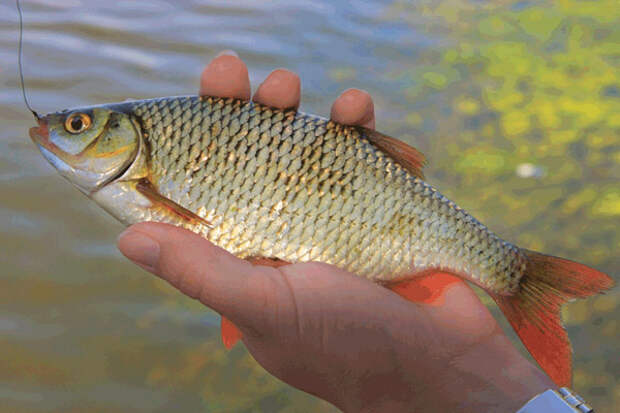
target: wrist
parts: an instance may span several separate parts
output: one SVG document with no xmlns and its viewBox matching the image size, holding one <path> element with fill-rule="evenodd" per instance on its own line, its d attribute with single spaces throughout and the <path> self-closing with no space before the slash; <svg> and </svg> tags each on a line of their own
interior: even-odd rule
<svg viewBox="0 0 620 413">
<path fill-rule="evenodd" d="M 532 363 L 519 353 L 505 335 L 496 335 L 470 351 L 458 360 L 458 366 L 484 384 L 480 389 L 479 395 L 476 399 L 477 405 L 472 404 L 471 412 L 477 409 L 497 411 L 516 412 L 532 398 L 548 389 L 559 389 L 548 376 Z"/>
<path fill-rule="evenodd" d="M 394 377 L 384 377 L 381 383 L 375 382 L 373 391 L 360 391 L 360 385 L 355 386 L 358 392 L 351 391 L 346 403 L 338 404 L 345 412 L 368 413 L 425 411 L 448 412 L 454 411 L 478 413 L 482 411 L 496 411 L 515 413 L 532 398 L 548 389 L 558 389 L 555 385 L 543 372 L 521 355 L 504 335 L 498 334 L 476 345 L 460 356 L 443 361 L 437 360 L 433 363 L 438 369 L 430 369 L 418 360 L 410 364 L 405 361 L 398 370 L 409 376 L 417 376 L 417 379 L 409 381 L 407 386 L 398 385 L 402 380 L 394 380 Z"/>
</svg>

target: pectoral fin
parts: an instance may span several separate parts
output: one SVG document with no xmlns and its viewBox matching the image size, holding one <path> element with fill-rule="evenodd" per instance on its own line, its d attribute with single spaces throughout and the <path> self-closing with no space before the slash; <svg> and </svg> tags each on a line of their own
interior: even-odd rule
<svg viewBox="0 0 620 413">
<path fill-rule="evenodd" d="M 171 200 L 161 195 L 148 179 L 145 178 L 140 180 L 136 184 L 136 189 L 154 204 L 166 209 L 185 220 L 194 223 L 199 223 L 213 229 L 213 225 L 209 222 L 196 214 Z"/>
<path fill-rule="evenodd" d="M 249 257 L 245 259 L 253 265 L 260 265 L 267 266 L 275 268 L 286 265 L 291 263 L 277 258 L 255 257 Z"/>
</svg>

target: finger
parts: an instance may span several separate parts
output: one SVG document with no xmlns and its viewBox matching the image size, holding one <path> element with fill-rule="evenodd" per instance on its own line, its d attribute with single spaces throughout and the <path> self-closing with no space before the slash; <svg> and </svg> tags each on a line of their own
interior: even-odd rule
<svg viewBox="0 0 620 413">
<path fill-rule="evenodd" d="M 253 101 L 269 106 L 281 109 L 288 109 L 290 108 L 297 109 L 300 103 L 300 93 L 301 83 L 298 75 L 286 69 L 277 69 L 272 72 L 269 75 L 258 88 L 253 98 Z"/>
<path fill-rule="evenodd" d="M 492 332 L 496 325 L 495 320 L 473 291 L 462 278 L 446 273 L 432 271 L 427 275 L 418 276 L 388 286 L 389 289 L 404 298 L 415 303 L 426 304 L 419 308 L 426 313 L 426 318 L 433 318 L 437 326 L 444 327 L 446 331 L 452 331 L 458 333 L 455 339 L 460 335 L 467 336 L 475 340 Z"/>
<path fill-rule="evenodd" d="M 374 130 L 375 124 L 374 105 L 371 96 L 365 91 L 357 89 L 348 89 L 337 98 L 332 106 L 331 113 L 331 119 L 339 123 L 349 125 L 355 125 L 364 126 Z"/>
<path fill-rule="evenodd" d="M 251 90 L 247 67 L 239 57 L 232 51 L 224 51 L 214 58 L 207 66 L 202 73 L 201 77 L 199 94 L 203 96 L 228 97 L 249 100 L 251 95 Z"/>
<path fill-rule="evenodd" d="M 455 343 L 460 341 L 465 346 L 476 343 L 492 334 L 502 332 L 497 323 L 487 308 L 481 301 L 471 287 L 464 282 L 450 284 L 443 292 L 445 303 L 439 306 L 424 306 L 423 310 L 437 327 L 441 329 Z"/>
<path fill-rule="evenodd" d="M 129 228 L 119 236 L 118 247 L 125 256 L 147 270 L 159 276 L 190 297 L 198 299 L 204 304 L 226 316 L 236 323 L 241 319 L 247 320 L 247 315 L 257 311 L 257 307 L 263 305 L 264 297 L 257 297 L 263 292 L 253 286 L 260 281 L 261 274 L 272 269 L 264 268 L 258 272 L 249 262 L 236 257 L 194 233 L 171 225 L 158 223 L 140 223 Z"/>
</svg>

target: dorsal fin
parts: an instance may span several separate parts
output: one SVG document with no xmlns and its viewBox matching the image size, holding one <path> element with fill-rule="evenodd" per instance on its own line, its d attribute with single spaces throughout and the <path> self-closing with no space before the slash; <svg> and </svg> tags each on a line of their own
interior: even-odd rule
<svg viewBox="0 0 620 413">
<path fill-rule="evenodd" d="M 424 180 L 422 169 L 426 162 L 425 156 L 421 152 L 404 142 L 364 127 L 358 127 L 363 137 L 380 150 L 392 158 L 413 175 Z"/>
</svg>

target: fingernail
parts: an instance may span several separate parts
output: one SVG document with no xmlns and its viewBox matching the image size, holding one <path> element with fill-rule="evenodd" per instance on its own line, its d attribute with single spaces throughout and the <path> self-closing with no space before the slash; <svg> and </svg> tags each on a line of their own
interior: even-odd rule
<svg viewBox="0 0 620 413">
<path fill-rule="evenodd" d="M 156 268 L 158 262 L 160 251 L 160 247 L 157 241 L 143 233 L 129 229 L 128 229 L 119 235 L 118 244 L 120 251 L 128 258 L 138 264 L 152 270 Z"/>
<path fill-rule="evenodd" d="M 239 57 L 237 53 L 235 51 L 228 49 L 227 49 L 218 53 L 215 57 L 216 58 L 222 56 L 232 56 Z"/>
</svg>

